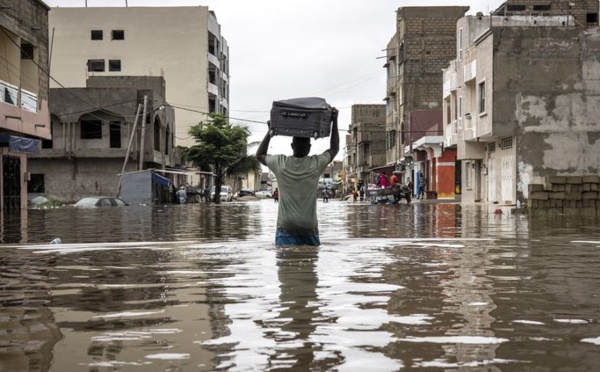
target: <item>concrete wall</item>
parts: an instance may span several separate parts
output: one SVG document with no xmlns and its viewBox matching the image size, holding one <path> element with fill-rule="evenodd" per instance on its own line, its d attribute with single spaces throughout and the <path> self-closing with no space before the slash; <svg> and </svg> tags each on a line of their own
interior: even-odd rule
<svg viewBox="0 0 600 372">
<path fill-rule="evenodd" d="M 541 28 L 511 28 L 499 30 L 495 44 L 497 51 L 495 61 L 494 133 L 500 136 L 517 135 L 516 152 L 518 199 L 528 199 L 528 185 L 538 183 L 548 176 L 583 176 L 600 174 L 600 87 L 600 61 L 596 58 L 600 51 L 600 28 L 584 30 L 572 28 L 545 27 Z"/>
<path fill-rule="evenodd" d="M 118 176 L 123 166 L 123 159 L 74 158 L 70 159 L 37 159 L 29 164 L 29 171 L 33 174 L 45 174 L 45 179 L 46 197 L 66 203 L 73 203 L 84 197 L 91 196 L 117 196 L 120 178 Z M 135 171 L 138 167 L 131 162 L 125 171 Z"/>
</svg>

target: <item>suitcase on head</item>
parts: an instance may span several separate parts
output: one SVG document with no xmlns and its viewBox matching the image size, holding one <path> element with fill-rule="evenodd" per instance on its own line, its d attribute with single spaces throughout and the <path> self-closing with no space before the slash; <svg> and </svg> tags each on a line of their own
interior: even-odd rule
<svg viewBox="0 0 600 372">
<path fill-rule="evenodd" d="M 278 135 L 313 138 L 315 139 L 330 136 L 332 117 L 332 108 L 323 98 L 313 97 L 304 97 L 284 100 L 274 101 L 270 114 L 271 136 Z"/>
</svg>

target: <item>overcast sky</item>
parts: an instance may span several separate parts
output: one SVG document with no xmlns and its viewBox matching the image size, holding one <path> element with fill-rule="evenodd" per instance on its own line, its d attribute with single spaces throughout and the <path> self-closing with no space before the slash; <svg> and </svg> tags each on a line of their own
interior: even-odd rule
<svg viewBox="0 0 600 372">
<path fill-rule="evenodd" d="M 350 107 L 354 104 L 382 104 L 385 93 L 384 49 L 395 32 L 395 10 L 404 6 L 470 6 L 469 15 L 480 11 L 487 14 L 504 2 L 500 0 L 464 0 L 448 1 L 426 0 L 188 0 L 87 0 L 87 6 L 179 6 L 207 6 L 214 11 L 221 26 L 222 35 L 227 39 L 230 50 L 230 114 L 232 122 L 248 126 L 252 134 L 250 141 L 260 141 L 266 132 L 266 124 L 255 123 L 268 121 L 271 104 L 275 100 L 309 96 L 321 96 L 340 110 L 341 150 L 338 159 L 343 155 L 345 132 L 350 124 Z M 278 136 L 272 139 L 270 152 L 292 154 L 289 145 L 291 138 Z M 50 7 L 85 6 L 86 0 L 44 0 Z M 313 141 L 313 154 L 328 149 L 329 138 Z"/>
</svg>

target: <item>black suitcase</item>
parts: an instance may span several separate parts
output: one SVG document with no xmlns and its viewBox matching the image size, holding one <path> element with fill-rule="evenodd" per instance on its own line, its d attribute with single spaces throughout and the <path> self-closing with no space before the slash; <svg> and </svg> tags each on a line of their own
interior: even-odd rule
<svg viewBox="0 0 600 372">
<path fill-rule="evenodd" d="M 277 135 L 316 138 L 328 137 L 330 134 L 332 118 L 332 108 L 323 98 L 313 97 L 305 97 L 278 101 L 274 101 L 270 114 L 271 136 Z"/>
</svg>

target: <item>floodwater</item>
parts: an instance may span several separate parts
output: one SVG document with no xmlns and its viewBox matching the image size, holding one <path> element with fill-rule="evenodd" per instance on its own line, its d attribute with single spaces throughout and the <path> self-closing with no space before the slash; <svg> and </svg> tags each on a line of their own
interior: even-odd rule
<svg viewBox="0 0 600 372">
<path fill-rule="evenodd" d="M 0 236 L 0 371 L 370 371 L 420 370 L 425 371 L 589 371 L 600 370 L 600 224 L 598 219 L 562 216 L 527 218 L 502 209 L 503 214 L 494 214 L 495 207 L 453 204 L 371 205 L 348 202 L 318 203 L 322 246 L 277 249 L 273 243 L 277 205 L 270 200 L 213 205 L 201 204 L 80 210 L 76 209 L 28 210 L 27 216 L 4 218 Z M 61 245 L 47 244 L 57 236 L 63 241 Z"/>
</svg>

